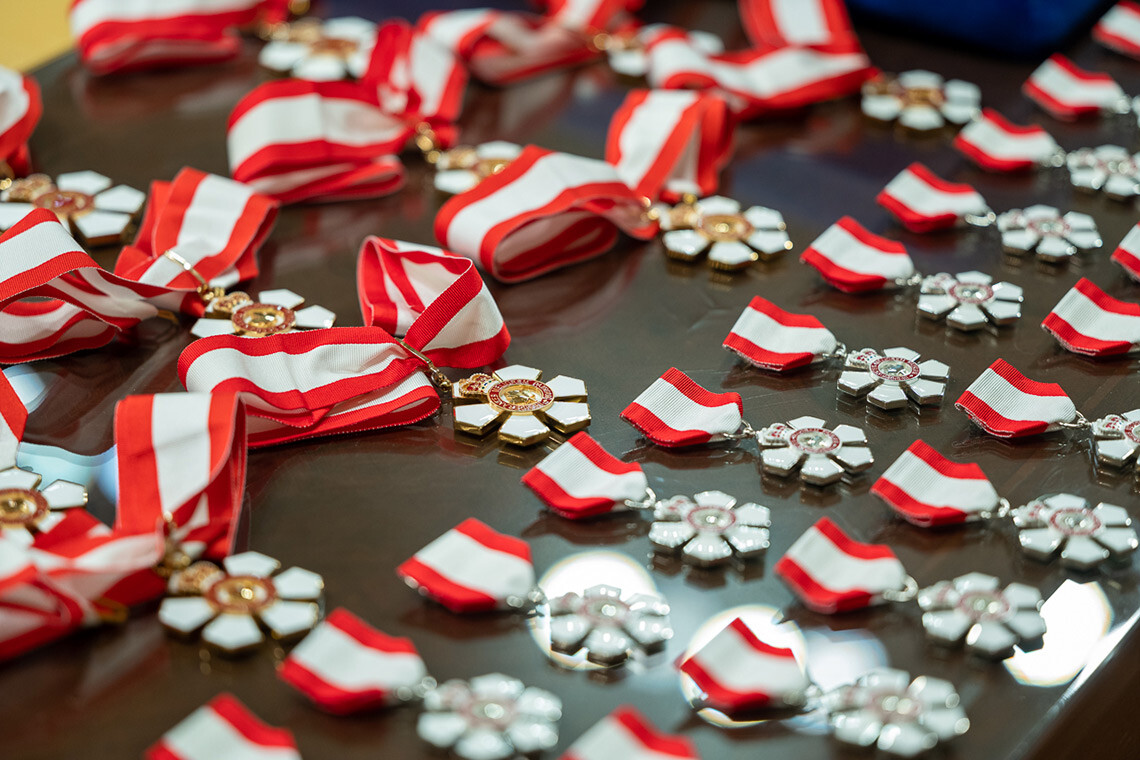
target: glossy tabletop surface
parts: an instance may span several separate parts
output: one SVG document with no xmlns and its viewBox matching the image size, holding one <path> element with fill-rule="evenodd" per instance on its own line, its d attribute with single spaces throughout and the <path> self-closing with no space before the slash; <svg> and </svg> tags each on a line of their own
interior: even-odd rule
<svg viewBox="0 0 1140 760">
<path fill-rule="evenodd" d="M 1063 169 L 1000 177 L 978 170 L 950 147 L 950 135 L 916 137 L 865 122 L 854 98 L 740 128 L 737 154 L 723 177 L 723 194 L 783 212 L 795 250 L 729 278 L 666 259 L 659 242 L 623 242 L 604 256 L 521 285 L 490 284 L 514 339 L 504 361 L 585 379 L 593 418 L 589 433 L 620 459 L 641 463 L 659 496 L 717 490 L 771 507 L 773 527 L 768 555 L 745 567 L 703 572 L 653 557 L 646 520 L 634 514 L 575 524 L 550 514 L 519 480 L 549 449 L 512 450 L 453 432 L 447 405 L 438 417 L 404 429 L 325 439 L 251 452 L 243 544 L 325 577 L 327 609 L 345 607 L 383 631 L 412 638 L 436 679 L 500 672 L 552 691 L 565 701 L 557 754 L 616 706 L 632 703 L 661 729 L 692 737 L 704 757 L 822 758 L 855 756 L 826 736 L 818 714 L 726 728 L 692 710 L 680 690 L 674 663 L 692 642 L 739 613 L 764 631 L 778 614 L 798 628 L 812 677 L 822 686 L 839 685 L 880 664 L 951 680 L 960 692 L 972 730 L 935 754 L 944 758 L 1039 758 L 1124 755 L 1138 735 L 1133 716 L 1140 641 L 1132 630 L 1140 610 L 1136 565 L 1084 574 L 1023 558 L 1012 524 L 924 532 L 894 517 L 869 489 L 886 467 L 918 437 L 955 461 L 977 463 L 1014 506 L 1062 490 L 1140 512 L 1133 476 L 1096 468 L 1085 433 L 1063 432 L 1009 444 L 983 435 L 952 402 L 998 356 L 1036 380 L 1059 382 L 1089 419 L 1140 407 L 1135 361 L 1093 361 L 1065 352 L 1038 325 L 1080 276 L 1119 298 L 1138 302 L 1140 291 L 1107 257 L 1139 217 L 1135 205 L 1073 191 Z M 219 692 L 231 691 L 269 724 L 291 728 L 306 758 L 435 758 L 415 734 L 417 705 L 345 719 L 319 713 L 275 676 L 280 648 L 231 661 L 167 636 L 151 610 L 140 610 L 126 625 L 85 632 L 0 667 L 0 754 L 9 759 L 136 757 L 165 731 Z M 88 76 L 70 55 L 39 70 L 46 113 L 31 144 L 38 166 L 49 174 L 89 168 L 141 189 L 187 165 L 225 175 L 224 125 L 233 103 L 267 75 L 258 69 L 252 41 L 239 61 L 222 66 L 100 79 Z M 513 614 L 459 617 L 424 601 L 396 578 L 395 565 L 470 515 L 528 542 L 547 594 L 608 582 L 631 588 L 654 588 L 670 601 L 675 636 L 663 655 L 616 672 L 561 668 L 538 645 L 531 621 Z M 862 540 L 889 544 L 921 586 L 976 570 L 1041 588 L 1049 629 L 1043 648 L 992 664 L 926 643 L 917 604 L 892 604 L 831 618 L 808 612 L 773 573 L 771 567 L 802 532 L 825 515 Z M 187 327 L 154 320 L 108 348 L 13 370 L 20 382 L 39 385 L 20 462 L 53 477 L 85 480 L 98 517 L 113 520 L 113 408 L 124 395 L 181 390 L 174 365 L 190 338 Z M 876 462 L 862 478 L 823 489 L 760 474 L 755 443 L 671 451 L 652 446 L 617 415 L 630 401 L 671 365 L 713 391 L 732 390 L 743 395 L 745 419 L 757 427 L 807 414 L 864 428 Z M 850 347 L 908 347 L 951 365 L 947 402 L 941 410 L 887 414 L 837 399 L 835 364 L 777 377 L 745 366 L 720 346 L 738 315 L 755 294 L 791 311 L 812 313 Z M 407 188 L 382 200 L 286 208 L 260 258 L 262 275 L 250 288 L 289 287 L 338 313 L 338 324 L 360 324 L 354 279 L 358 245 L 369 234 L 430 244 L 433 217 L 442 202 L 421 159 L 409 154 Z M 1025 288 L 1024 316 L 1016 326 L 965 335 L 917 317 L 915 289 L 855 296 L 829 289 L 797 256 L 816 236 L 844 214 L 906 245 L 921 273 L 981 270 Z M 947 179 L 972 183 L 998 212 L 1040 202 L 1093 215 L 1105 247 L 1059 266 L 1003 256 L 996 229 L 971 229 L 921 236 L 905 232 L 873 199 L 884 184 L 915 159 Z M 502 92 L 473 88 L 463 120 L 467 141 L 502 138 L 600 157 L 610 116 L 629 87 L 600 65 Z M 858 29 L 874 63 L 889 72 L 921 67 L 982 85 L 984 102 L 1016 122 L 1041 122 L 1066 149 L 1110 143 L 1136 146 L 1136 120 L 1113 116 L 1068 125 L 1049 118 L 1018 92 L 1036 62 L 1008 62 L 920 42 L 861 23 Z M 733 3 L 662 3 L 654 14 L 739 38 Z M 1086 33 L 1064 51 L 1086 68 L 1109 71 L 1130 94 L 1140 92 L 1140 65 L 1094 45 Z M 110 267 L 116 252 L 103 249 L 96 257 Z"/>
</svg>

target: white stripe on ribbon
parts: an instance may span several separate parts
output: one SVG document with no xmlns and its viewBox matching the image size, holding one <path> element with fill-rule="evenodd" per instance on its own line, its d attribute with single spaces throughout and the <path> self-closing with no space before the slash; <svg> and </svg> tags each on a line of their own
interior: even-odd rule
<svg viewBox="0 0 1140 760">
<path fill-rule="evenodd" d="M 19 72 L 0 66 L 0 133 L 4 133 L 21 122 L 27 114 L 31 105 L 30 97 L 24 86 L 24 77 Z"/>
<path fill-rule="evenodd" d="M 532 564 L 526 560 L 513 554 L 497 551 L 486 546 L 464 533 L 454 529 L 442 535 L 415 554 L 414 559 L 422 563 L 457 585 L 489 596 L 496 600 L 503 600 L 511 596 L 524 594 L 534 586 L 534 572 Z"/>
<path fill-rule="evenodd" d="M 1083 336 L 1097 340 L 1109 342 L 1124 342 L 1140 345 L 1140 316 L 1106 310 L 1087 296 L 1078 287 L 1072 287 L 1053 308 L 1051 313 L 1057 315 Z"/>
<path fill-rule="evenodd" d="M 184 16 L 200 16 L 244 11 L 256 7 L 262 0 L 164 0 L 160 3 L 150 0 L 83 0 L 71 8 L 70 15 L 70 25 L 73 36 L 79 37 L 98 24 L 113 22 L 135 22 L 176 18 Z"/>
<path fill-rule="evenodd" d="M 709 407 L 700 404 L 688 397 L 672 384 L 662 378 L 658 378 L 632 402 L 648 410 L 670 429 L 679 431 L 700 430 L 711 434 L 715 440 L 724 435 L 739 430 L 742 420 L 739 407 L 731 400 L 719 406 Z"/>
<path fill-rule="evenodd" d="M 612 473 L 598 467 L 570 441 L 561 446 L 536 465 L 535 469 L 545 474 L 571 497 L 576 499 L 605 498 L 620 504 L 626 500 L 638 501 L 644 498 L 648 487 L 647 477 L 641 469 L 626 473 Z"/>
<path fill-rule="evenodd" d="M 884 277 L 888 282 L 907 279 L 915 272 L 913 264 L 908 254 L 888 253 L 865 243 L 838 224 L 833 224 L 809 246 L 837 266 L 859 274 Z"/>
<path fill-rule="evenodd" d="M 420 682 L 427 675 L 423 660 L 415 653 L 400 651 L 384 651 L 370 647 L 326 620 L 319 625 L 290 653 L 289 658 L 333 686 L 349 692 L 362 692 L 374 689 L 389 692 L 401 687 Z"/>
<path fill-rule="evenodd" d="M 213 709 L 209 704 L 198 709 L 163 736 L 162 744 L 182 760 L 276 760 L 301 760 L 301 755 L 295 748 L 266 746 L 250 740 L 236 727 Z"/>
<path fill-rule="evenodd" d="M 907 168 L 902 171 L 885 186 L 884 191 L 908 208 L 917 213 L 931 217 L 949 213 L 961 218 L 967 214 L 984 214 L 988 207 L 980 193 L 950 193 L 944 192 L 931 185 Z"/>
<path fill-rule="evenodd" d="M 972 145 L 991 158 L 1004 161 L 1024 161 L 1032 163 L 1040 163 L 1059 149 L 1053 137 L 1043 131 L 1038 131 L 1028 134 L 1021 134 L 1009 132 L 987 117 L 983 115 L 966 125 L 959 133 L 959 140 Z"/>
<path fill-rule="evenodd" d="M 835 350 L 838 344 L 831 331 L 823 327 L 804 327 L 784 325 L 762 311 L 753 308 L 749 305 L 742 313 L 731 329 L 731 333 L 740 336 L 763 350 L 775 353 L 790 354 L 809 353 L 815 355 L 815 361 L 821 360 L 822 356 Z"/>
<path fill-rule="evenodd" d="M 863 591 L 876 598 L 883 590 L 903 588 L 907 575 L 900 562 L 894 556 L 871 559 L 858 558 L 846 553 L 827 536 L 812 525 L 790 548 L 783 557 L 792 561 L 811 578 L 826 590 L 841 593 L 853 591 Z"/>
<path fill-rule="evenodd" d="M 969 515 L 982 511 L 994 510 L 999 501 L 999 496 L 990 481 L 985 478 L 960 478 L 944 475 L 920 457 L 907 450 L 884 472 L 882 479 L 894 485 L 916 501 L 924 505 L 953 508 Z"/>
<path fill-rule="evenodd" d="M 778 705 L 784 696 L 804 691 L 810 683 L 792 653 L 782 656 L 755 649 L 732 625 L 728 625 L 693 655 L 692 659 L 724 689 L 739 693 L 762 693 L 768 695 Z"/>
<path fill-rule="evenodd" d="M 1030 75 L 1029 80 L 1044 92 L 1064 106 L 1071 109 L 1109 109 L 1126 96 L 1118 83 L 1110 80 L 1086 79 L 1075 75 L 1051 57 L 1047 59 Z"/>
<path fill-rule="evenodd" d="M 1047 422 L 1050 430 L 1056 429 L 1058 421 L 1072 421 L 1076 415 L 1076 409 L 1071 399 L 1066 396 L 1042 396 L 1030 394 L 1020 390 L 991 368 L 987 368 L 966 390 L 995 412 L 1005 418 L 1015 422 Z"/>
<path fill-rule="evenodd" d="M 194 494 L 202 492 L 210 482 L 212 460 L 209 426 L 212 395 L 203 393 L 165 393 L 153 395 L 151 434 L 158 487 L 163 513 L 171 512 L 186 503 Z"/>
</svg>

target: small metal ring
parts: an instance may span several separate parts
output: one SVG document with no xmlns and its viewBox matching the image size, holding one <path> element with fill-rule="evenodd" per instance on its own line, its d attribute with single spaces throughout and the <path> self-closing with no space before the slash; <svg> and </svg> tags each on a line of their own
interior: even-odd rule
<svg viewBox="0 0 1140 760">
<path fill-rule="evenodd" d="M 647 487 L 645 495 L 642 501 L 636 501 L 631 499 L 627 499 L 622 502 L 628 509 L 655 509 L 658 502 L 656 495 L 653 489 Z"/>
<path fill-rule="evenodd" d="M 891 589 L 886 590 L 881 593 L 881 597 L 887 601 L 898 602 L 906 602 L 914 599 L 919 591 L 917 582 L 914 578 L 908 575 L 905 580 L 902 589 L 897 590 Z"/>
</svg>

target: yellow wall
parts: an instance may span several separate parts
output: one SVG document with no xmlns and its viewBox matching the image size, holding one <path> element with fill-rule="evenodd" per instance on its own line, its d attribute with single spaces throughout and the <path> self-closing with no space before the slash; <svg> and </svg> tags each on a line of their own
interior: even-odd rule
<svg viewBox="0 0 1140 760">
<path fill-rule="evenodd" d="M 67 9 L 70 4 L 69 0 L 0 0 L 0 65 L 20 70 L 28 70 L 57 56 L 72 46 L 67 23 Z"/>
</svg>

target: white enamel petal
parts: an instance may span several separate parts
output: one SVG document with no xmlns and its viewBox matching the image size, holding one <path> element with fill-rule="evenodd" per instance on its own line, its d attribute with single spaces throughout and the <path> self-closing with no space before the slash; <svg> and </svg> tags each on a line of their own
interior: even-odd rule
<svg viewBox="0 0 1140 760">
<path fill-rule="evenodd" d="M 662 237 L 662 243 L 671 253 L 684 258 L 694 258 L 701 254 L 710 244 L 710 240 L 696 230 L 682 229 L 666 232 Z"/>
<path fill-rule="evenodd" d="M 652 524 L 648 535 L 649 540 L 654 546 L 671 550 L 679 547 L 694 536 L 696 531 L 687 521 L 659 521 Z"/>
<path fill-rule="evenodd" d="M 6 202 L 0 204 L 0 230 L 5 230 L 13 226 L 30 213 L 36 209 L 36 205 L 28 203 Z"/>
<path fill-rule="evenodd" d="M 545 384 L 553 391 L 555 399 L 562 399 L 579 397 L 583 397 L 587 395 L 587 391 L 585 382 L 577 378 L 569 377 L 564 375 L 560 375 Z"/>
<path fill-rule="evenodd" d="M 522 365 L 511 365 L 494 371 L 494 375 L 502 380 L 517 379 L 539 380 L 542 374 L 541 370 L 535 368 Z"/>
<path fill-rule="evenodd" d="M 1122 555 L 1134 551 L 1138 545 L 1137 533 L 1132 528 L 1105 528 L 1096 533 L 1096 539 L 1110 550 L 1113 554 Z"/>
<path fill-rule="evenodd" d="M 507 730 L 510 741 L 516 752 L 523 755 L 532 756 L 542 751 L 553 748 L 558 742 L 558 734 L 554 725 L 550 721 L 524 716 L 514 720 Z"/>
<path fill-rule="evenodd" d="M 740 213 L 741 209 L 741 204 L 733 199 L 722 196 L 712 196 L 698 200 L 696 204 L 697 211 L 702 215 L 732 215 Z"/>
<path fill-rule="evenodd" d="M 1012 229 L 1003 232 L 1001 236 L 1003 246 L 1007 249 L 1016 252 L 1026 252 L 1032 250 L 1039 240 L 1039 236 L 1034 232 L 1028 229 Z"/>
<path fill-rule="evenodd" d="M 930 318 L 938 318 L 943 316 L 952 310 L 959 303 L 956 299 L 949 295 L 945 294 L 924 294 L 919 296 L 918 305 L 918 309 L 919 313 Z"/>
<path fill-rule="evenodd" d="M 925 379 L 920 379 L 907 382 L 906 386 L 908 393 L 917 403 L 925 405 L 936 405 L 942 403 L 946 388 L 946 383 Z"/>
<path fill-rule="evenodd" d="M 578 429 L 589 423 L 591 418 L 588 404 L 584 402 L 568 402 L 558 401 L 553 404 L 544 413 L 545 417 L 558 429 L 564 432 Z"/>
<path fill-rule="evenodd" d="M 202 629 L 202 640 L 226 652 L 238 652 L 255 646 L 265 639 L 255 620 L 250 615 L 230 614 L 221 614 Z"/>
<path fill-rule="evenodd" d="M 979 86 L 971 82 L 957 79 L 952 79 L 945 82 L 943 89 L 946 99 L 959 104 L 977 106 L 981 101 L 981 90 Z"/>
<path fill-rule="evenodd" d="M 878 739 L 883 729 L 883 724 L 878 714 L 870 710 L 858 710 L 833 716 L 832 722 L 835 738 L 840 741 L 860 747 L 872 747 Z"/>
<path fill-rule="evenodd" d="M 474 429 L 482 431 L 500 417 L 501 412 L 485 403 L 472 404 L 453 407 L 453 417 L 458 427 L 463 427 L 469 430 Z"/>
<path fill-rule="evenodd" d="M 146 194 L 138 189 L 124 185 L 119 185 L 101 193 L 94 198 L 95 208 L 105 211 L 118 212 L 132 215 L 137 214 L 146 201 Z"/>
<path fill-rule="evenodd" d="M 764 471 L 782 475 L 786 475 L 793 471 L 803 457 L 803 453 L 790 447 L 763 449 L 760 453 L 762 464 Z"/>
<path fill-rule="evenodd" d="M 587 659 L 593 662 L 604 664 L 612 664 L 627 658 L 629 651 L 635 646 L 635 642 L 630 636 L 620 629 L 608 626 L 599 626 L 590 631 L 583 644 L 587 651 Z"/>
<path fill-rule="evenodd" d="M 269 41 L 259 53 L 258 60 L 261 65 L 274 71 L 283 72 L 288 72 L 308 54 L 309 46 L 303 43 L 283 40 Z"/>
<path fill-rule="evenodd" d="M 843 445 L 864 445 L 868 442 L 865 433 L 859 428 L 849 425 L 843 424 L 835 427 L 832 432 L 838 437 Z"/>
<path fill-rule="evenodd" d="M 913 722 L 887 724 L 883 729 L 878 739 L 877 745 L 880 750 L 903 757 L 914 757 L 931 749 L 937 745 L 938 737 L 920 724 Z"/>
<path fill-rule="evenodd" d="M 684 546 L 683 552 L 686 557 L 695 563 L 701 565 L 713 565 L 729 559 L 732 555 L 731 548 L 719 534 L 706 533 L 698 531 L 696 537 Z"/>
<path fill-rule="evenodd" d="M 478 157 L 482 159 L 501 159 L 512 160 L 518 156 L 522 149 L 519 145 L 505 141 L 490 141 L 475 146 L 475 152 Z"/>
<path fill-rule="evenodd" d="M 425 712 L 419 716 L 417 724 L 417 733 L 423 740 L 432 745 L 444 749 L 453 746 L 466 731 L 468 727 L 467 719 L 459 714 L 447 712 Z"/>
<path fill-rule="evenodd" d="M 865 446 L 843 446 L 831 455 L 837 460 L 846 468 L 851 471 L 858 472 L 868 469 L 874 462 L 873 456 L 869 448 Z"/>
<path fill-rule="evenodd" d="M 1065 544 L 1061 553 L 1061 559 L 1065 564 L 1082 569 L 1088 569 L 1109 558 L 1110 554 L 1107 549 L 1088 536 L 1071 536 Z"/>
<path fill-rule="evenodd" d="M 758 230 L 747 238 L 748 245 L 766 255 L 772 255 L 792 249 L 790 239 L 786 231 L 780 230 Z"/>
<path fill-rule="evenodd" d="M 80 171 L 61 174 L 57 176 L 55 184 L 60 190 L 77 192 L 94 196 L 111 187 L 112 179 L 93 171 Z"/>
<path fill-rule="evenodd" d="M 1093 230 L 1073 230 L 1067 236 L 1067 241 L 1077 248 L 1086 251 L 1098 248 L 1102 245 L 1102 241 L 1097 231 Z"/>
<path fill-rule="evenodd" d="M 1016 301 L 1006 301 L 992 300 L 981 307 L 998 325 L 1008 324 L 1015 322 L 1021 317 L 1021 309 L 1020 302 Z"/>
<path fill-rule="evenodd" d="M 949 374 L 949 366 L 942 362 L 931 359 L 919 363 L 920 377 L 924 379 L 937 380 L 945 380 Z"/>
<path fill-rule="evenodd" d="M 293 67 L 292 73 L 294 77 L 310 81 L 319 82 L 337 81 L 344 78 L 347 73 L 345 61 L 338 57 L 326 55 L 317 55 L 304 58 Z"/>
<path fill-rule="evenodd" d="M 966 645 L 971 649 L 989 657 L 1001 657 L 1009 653 L 1018 641 L 1018 636 L 1003 624 L 995 621 L 982 621 L 973 626 L 966 637 Z"/>
<path fill-rule="evenodd" d="M 582 642 L 590 631 L 592 624 L 581 616 L 574 614 L 552 616 L 549 624 L 551 640 L 553 648 L 561 652 L 572 654 L 580 650 Z"/>
<path fill-rule="evenodd" d="M 919 353 L 906 347 L 894 347 L 883 350 L 882 355 L 886 357 L 901 358 L 916 362 L 920 357 Z"/>
<path fill-rule="evenodd" d="M 271 578 L 279 598 L 290 600 L 316 600 L 321 596 L 324 586 L 323 578 L 318 574 L 300 567 L 292 567 Z"/>
<path fill-rule="evenodd" d="M 745 243 L 737 241 L 719 241 L 712 244 L 708 252 L 709 260 L 727 269 L 737 269 L 749 266 L 756 258 L 755 252 Z"/>
<path fill-rule="evenodd" d="M 1035 610 L 1026 610 L 1014 614 L 1006 623 L 1017 635 L 1021 640 L 1032 641 L 1043 636 L 1047 627 L 1043 616 Z"/>
<path fill-rule="evenodd" d="M 905 408 L 908 402 L 907 395 L 900 385 L 884 383 L 868 394 L 867 400 L 872 405 L 885 410 L 893 410 Z"/>
<path fill-rule="evenodd" d="M 1138 194 L 1138 186 L 1136 178 L 1115 174 L 1108 177 L 1103 186 L 1105 193 L 1114 198 L 1123 199 L 1130 198 Z"/>
<path fill-rule="evenodd" d="M 73 223 L 78 230 L 81 236 L 90 242 L 98 242 L 118 238 L 127 228 L 131 223 L 132 215 L 123 213 L 97 210 L 72 219 Z"/>
<path fill-rule="evenodd" d="M 86 488 L 79 484 L 62 480 L 57 480 L 45 488 L 41 492 L 48 502 L 49 507 L 53 510 L 85 506 L 88 498 Z"/>
<path fill-rule="evenodd" d="M 781 213 L 775 209 L 759 206 L 752 206 L 743 213 L 745 218 L 756 230 L 771 231 L 783 231 L 785 227 L 785 222 Z"/>
<path fill-rule="evenodd" d="M 1038 257 L 1045 260 L 1052 261 L 1058 261 L 1066 259 L 1070 257 L 1075 253 L 1075 249 L 1067 240 L 1053 236 L 1048 236 L 1043 238 L 1038 245 L 1036 251 Z"/>
<path fill-rule="evenodd" d="M 808 428 L 820 428 L 825 427 L 825 420 L 817 417 L 805 415 L 789 421 L 788 425 L 793 429 Z"/>
<path fill-rule="evenodd" d="M 1093 510 L 1095 516 L 1103 525 L 1110 526 L 1118 526 L 1127 525 L 1131 522 L 1128 512 L 1122 507 L 1115 505 L 1104 503 L 1100 503 Z"/>
<path fill-rule="evenodd" d="M 769 547 L 770 541 L 768 529 L 739 524 L 730 528 L 725 534 L 725 538 L 731 545 L 738 555 L 745 558 L 752 557 L 764 552 Z"/>
<path fill-rule="evenodd" d="M 987 321 L 985 314 L 979 306 L 975 304 L 961 304 L 949 313 L 947 317 L 947 322 L 953 327 L 966 331 L 979 329 L 985 325 Z"/>
<path fill-rule="evenodd" d="M 191 329 L 191 333 L 197 337 L 202 338 L 219 335 L 234 334 L 234 326 L 232 321 L 219 319 L 206 318 L 202 318 L 195 321 Z"/>
<path fill-rule="evenodd" d="M 824 455 L 809 455 L 801 468 L 801 479 L 806 482 L 817 485 L 827 485 L 841 479 L 845 471 L 841 465 Z"/>
<path fill-rule="evenodd" d="M 900 72 L 897 77 L 898 84 L 904 88 L 909 89 L 914 88 L 936 90 L 941 89 L 944 85 L 944 81 L 941 75 L 928 70 L 918 69 Z"/>
<path fill-rule="evenodd" d="M 928 131 L 941 128 L 945 123 L 942 113 L 934 107 L 923 105 L 912 105 L 903 108 L 898 118 L 899 124 L 910 129 L 921 131 Z"/>
<path fill-rule="evenodd" d="M 738 507 L 734 510 L 734 514 L 739 524 L 757 527 L 767 527 L 771 526 L 770 511 L 768 508 L 752 503 L 748 503 Z"/>
<path fill-rule="evenodd" d="M 881 380 L 869 372 L 863 371 L 843 371 L 840 376 L 837 385 L 840 390 L 851 395 L 860 396 L 866 393 L 880 383 Z"/>
<path fill-rule="evenodd" d="M 26 470 L 18 468 L 10 468 L 5 470 L 0 471 L 0 488 L 7 489 L 11 488 L 16 489 L 30 490 L 36 488 L 42 478 L 36 473 Z"/>
<path fill-rule="evenodd" d="M 458 756 L 467 760 L 504 760 L 515 755 L 514 750 L 504 734 L 492 728 L 475 727 L 470 729 L 459 738 L 455 745 L 454 750 Z"/>
<path fill-rule="evenodd" d="M 278 600 L 259 613 L 260 620 L 270 629 L 275 638 L 282 639 L 294 637 L 309 630 L 315 626 L 321 617 L 318 606 L 311 602 Z"/>
<path fill-rule="evenodd" d="M 319 305 L 312 305 L 299 310 L 295 312 L 296 325 L 301 328 L 309 329 L 328 328 L 332 327 L 335 323 L 336 317 L 335 313 Z"/>
<path fill-rule="evenodd" d="M 546 424 L 533 415 L 517 414 L 510 416 L 499 429 L 499 438 L 521 445 L 531 445 L 547 435 L 550 431 Z"/>
<path fill-rule="evenodd" d="M 439 170 L 434 177 L 434 187 L 442 192 L 455 195 L 465 192 L 475 187 L 479 182 L 479 177 L 475 172 L 465 169 Z"/>
<path fill-rule="evenodd" d="M 902 110 L 903 105 L 899 98 L 893 95 L 883 94 L 881 95 L 869 95 L 862 98 L 861 107 L 864 114 L 869 117 L 881 121 L 888 122 L 897 118 Z"/>
<path fill-rule="evenodd" d="M 1020 531 L 1019 542 L 1024 552 L 1030 556 L 1043 560 L 1050 558 L 1062 542 L 1062 535 L 1049 528 L 1034 528 Z"/>
<path fill-rule="evenodd" d="M 229 556 L 223 559 L 223 565 L 227 573 L 232 576 L 246 575 L 256 577 L 267 577 L 273 574 L 280 566 L 278 560 L 258 552 L 250 551 Z"/>
<path fill-rule="evenodd" d="M 972 624 L 971 618 L 958 609 L 932 611 L 924 613 L 922 617 L 922 624 L 930 637 L 938 641 L 949 644 L 955 644 L 961 641 Z"/>
<path fill-rule="evenodd" d="M 272 289 L 259 292 L 257 298 L 259 302 L 292 309 L 299 307 L 305 301 L 304 297 L 288 289 Z"/>
<path fill-rule="evenodd" d="M 161 624 L 171 629 L 184 634 L 190 634 L 198 629 L 214 618 L 217 613 L 211 604 L 205 599 L 201 597 L 171 597 L 163 600 L 159 608 L 158 617 Z"/>
</svg>

